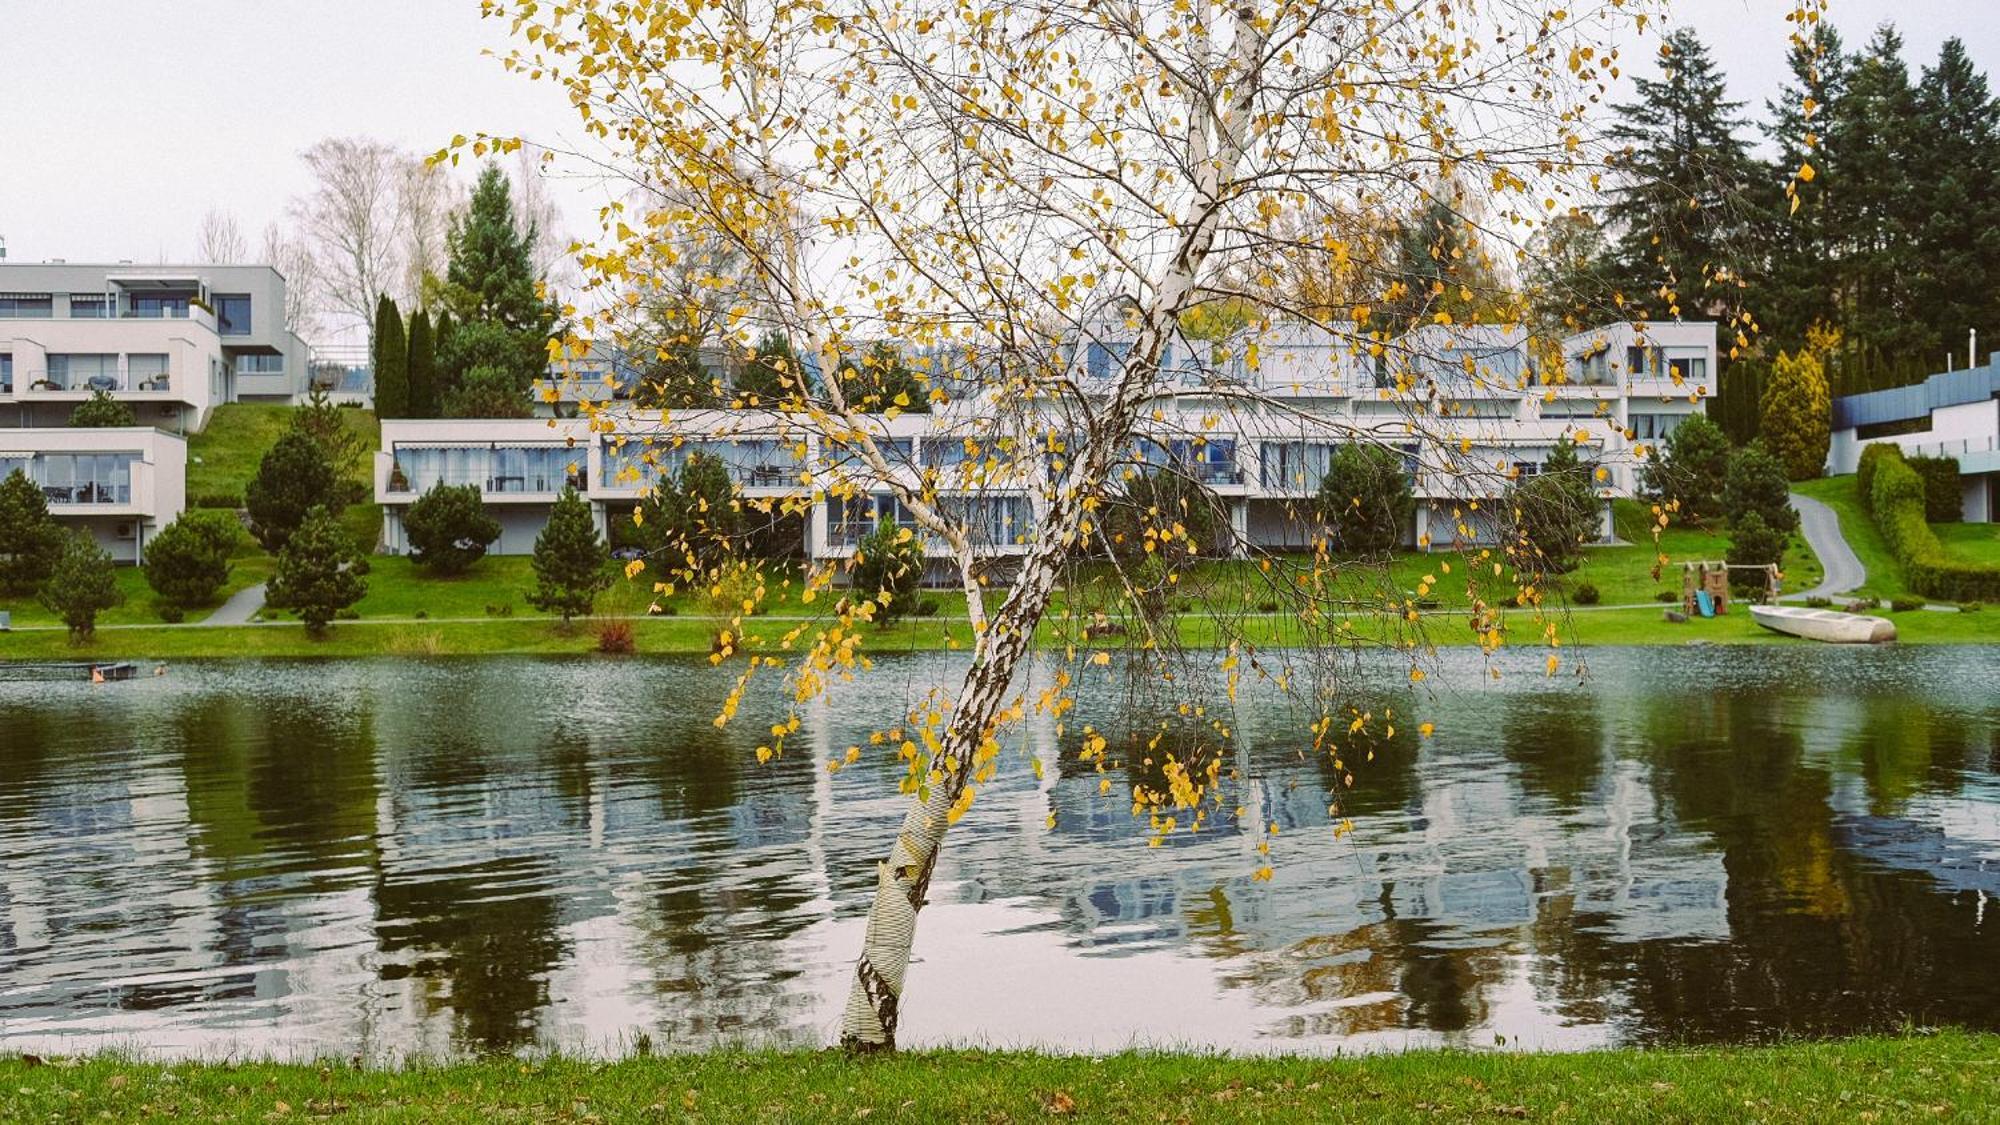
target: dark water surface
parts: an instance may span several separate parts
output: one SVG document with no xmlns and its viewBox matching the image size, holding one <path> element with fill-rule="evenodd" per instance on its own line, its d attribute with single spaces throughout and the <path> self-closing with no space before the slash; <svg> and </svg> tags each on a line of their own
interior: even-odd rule
<svg viewBox="0 0 2000 1125">
<path fill-rule="evenodd" d="M 1243 817 L 1149 848 L 1121 770 L 1110 793 L 1045 722 L 1014 737 L 994 783 L 956 829 L 922 920 L 902 1038 L 1105 1050 L 1139 1043 L 1301 1051 L 1453 1043 L 1564 1047 L 1669 1040 L 1726 1041 L 1941 1022 L 2000 1029 L 2000 817 L 2000 648 L 1844 649 L 1598 650 L 1586 678 L 1545 679 L 1527 654 L 1492 684 L 1474 655 L 1453 656 L 1422 697 L 1388 676 L 1358 703 L 1411 716 L 1355 770 L 1351 835 L 1335 839 L 1327 806 L 1335 771 L 1301 749 L 1298 721 L 1271 700 L 1245 696 L 1235 710 Z M 874 870 L 903 807 L 886 754 L 830 775 L 822 767 L 956 665 L 912 656 L 811 714 L 786 756 L 760 767 L 751 752 L 775 712 L 754 697 L 727 733 L 711 726 L 730 679 L 699 662 L 518 660 L 191 664 L 162 679 L 111 685 L 0 683 L 0 1050 L 120 1046 L 167 1054 L 442 1054 L 541 1047 L 618 1053 L 643 1032 L 657 1048 L 731 1041 L 817 1043 L 832 1035 Z M 1256 882 L 1258 825 L 1278 824 L 1275 880 Z M 1086 694 L 1079 711 L 1105 725 L 1120 698 L 1109 686 Z"/>
</svg>

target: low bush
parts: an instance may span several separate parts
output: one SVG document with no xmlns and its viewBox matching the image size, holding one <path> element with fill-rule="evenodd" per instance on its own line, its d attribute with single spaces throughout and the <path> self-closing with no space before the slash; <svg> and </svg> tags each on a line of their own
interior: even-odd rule
<svg viewBox="0 0 2000 1125">
<path fill-rule="evenodd" d="M 915 616 L 928 618 L 937 616 L 941 610 L 941 602 L 935 598 L 925 597 L 919 603 L 915 611 Z"/>
<path fill-rule="evenodd" d="M 1981 603 L 1975 601 L 1963 603 L 1959 607 L 1960 613 L 1976 613 L 1981 611 L 1982 607 Z"/>
<path fill-rule="evenodd" d="M 511 603 L 497 604 L 488 603 L 484 608 L 485 614 L 490 617 L 508 618 L 514 616 L 514 608 Z"/>
<path fill-rule="evenodd" d="M 1960 467 L 1956 457 L 1906 456 L 1905 461 L 1918 475 L 1923 482 L 1925 494 L 1925 517 L 1929 523 L 1954 523 L 1962 520 L 1962 508 Z"/>
<path fill-rule="evenodd" d="M 1264 600 L 1257 603 L 1257 611 L 1264 614 L 1274 614 L 1279 612 L 1279 603 L 1274 600 Z"/>
<path fill-rule="evenodd" d="M 1578 605 L 1598 605 L 1601 599 L 1601 593 L 1593 584 L 1585 583 L 1578 586 L 1572 594 L 1572 600 Z"/>
<path fill-rule="evenodd" d="M 346 607 L 335 612 L 335 619 L 345 621 L 354 621 L 359 620 L 361 616 L 358 610 L 351 607 Z"/>
<path fill-rule="evenodd" d="M 158 610 L 158 615 L 163 622 L 170 624 L 179 624 L 185 621 L 185 609 L 177 603 L 167 602 L 159 605 Z"/>
<path fill-rule="evenodd" d="M 1659 590 L 1654 596 L 1654 600 L 1659 603 L 1676 603 L 1683 600 L 1683 595 L 1680 591 L 1668 590 Z"/>
<path fill-rule="evenodd" d="M 1881 606 L 1881 601 L 1878 597 L 1869 596 L 1855 599 L 1847 603 L 1846 608 L 1851 611 L 1861 611 L 1877 609 Z"/>
<path fill-rule="evenodd" d="M 1832 598 L 1818 596 L 1813 596 L 1805 599 L 1803 604 L 1808 608 L 1830 608 L 1833 604 Z"/>
<path fill-rule="evenodd" d="M 1902 613 L 1922 609 L 1926 603 L 1923 599 L 1915 598 L 1894 598 L 1890 603 L 1891 612 Z"/>
<path fill-rule="evenodd" d="M 2000 599 L 2000 568 L 1951 557 L 1926 520 L 1926 483 L 1893 446 L 1875 445 L 1868 451 L 1888 450 L 1875 455 L 1867 500 L 1873 519 L 1892 552 L 1904 566 L 1906 583 L 1918 594 L 1953 602 Z"/>
<path fill-rule="evenodd" d="M 631 623 L 620 620 L 613 620 L 602 623 L 597 630 L 597 651 L 604 654 L 627 655 L 636 653 L 636 636 Z"/>
</svg>

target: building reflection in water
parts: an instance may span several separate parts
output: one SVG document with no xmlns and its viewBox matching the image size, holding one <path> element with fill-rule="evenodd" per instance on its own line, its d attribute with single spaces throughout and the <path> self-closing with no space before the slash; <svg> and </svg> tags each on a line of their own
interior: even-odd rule
<svg viewBox="0 0 2000 1125">
<path fill-rule="evenodd" d="M 1584 681 L 1546 681 L 1522 658 L 1494 685 L 1473 656 L 1450 657 L 1439 695 L 1418 695 L 1391 673 L 1354 687 L 1353 706 L 1406 718 L 1348 738 L 1341 768 L 1309 752 L 1292 708 L 1248 691 L 1214 733 L 1197 722 L 1160 728 L 1117 675 L 1088 684 L 1064 732 L 1039 719 L 1015 735 L 997 778 L 958 829 L 932 889 L 911 981 L 908 1037 L 1108 1048 L 1143 1042 L 1309 1050 L 1511 1038 L 1527 1045 L 1740 1039 L 1893 1026 L 1906 1019 L 2000 1027 L 2000 947 L 1984 911 L 2000 882 L 2000 650 L 1782 651 L 1598 652 Z M 642 1033 L 657 1046 L 822 1041 L 832 1030 L 874 873 L 900 815 L 899 764 L 878 754 L 833 773 L 823 766 L 956 673 L 954 657 L 899 657 L 810 713 L 786 755 L 760 766 L 751 751 L 776 714 L 755 696 L 726 731 L 711 724 L 730 680 L 701 663 L 501 660 L 204 665 L 117 687 L 0 685 L 0 1033 L 13 1043 L 136 1043 L 169 1053 L 228 1049 L 378 1054 L 625 1049 Z M 1164 753 L 1225 756 L 1219 817 L 1150 845 L 1131 787 L 1157 784 Z M 1077 755 L 1084 722 L 1119 735 L 1104 773 Z M 1273 880 L 1253 880 L 1267 826 L 1276 825 Z"/>
</svg>

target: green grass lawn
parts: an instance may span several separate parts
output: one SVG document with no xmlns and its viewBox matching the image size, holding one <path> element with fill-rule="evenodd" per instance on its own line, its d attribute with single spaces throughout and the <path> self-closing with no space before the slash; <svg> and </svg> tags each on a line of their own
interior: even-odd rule
<svg viewBox="0 0 2000 1125">
<path fill-rule="evenodd" d="M 15 1121 L 166 1121 L 331 1119 L 345 1122 L 756 1121 L 1030 1122 L 1056 1120 L 1135 1122 L 1625 1121 L 1780 1122 L 1991 1120 L 2000 1101 L 2000 1037 L 1950 1032 L 1745 1048 L 1654 1048 L 1563 1054 L 1424 1050 L 1359 1058 L 1247 1057 L 1194 1053 L 1125 1053 L 1103 1057 L 942 1050 L 863 1058 L 834 1053 L 729 1051 L 644 1057 L 609 1063 L 563 1058 L 506 1058 L 381 1070 L 334 1061 L 296 1065 L 255 1062 L 141 1063 L 105 1055 L 81 1060 L 0 1059 L 0 1118 Z"/>
<path fill-rule="evenodd" d="M 189 439 L 186 491 L 190 506 L 209 495 L 228 495 L 240 498 L 263 457 L 289 426 L 293 408 L 276 403 L 235 403 L 216 406 L 205 429 Z M 379 448 L 379 424 L 371 410 L 342 409 L 339 417 L 373 449 Z M 349 467 L 347 477 L 372 491 L 372 461 L 364 457 L 358 465 Z"/>
<path fill-rule="evenodd" d="M 1796 483 L 1793 490 L 1829 505 L 1837 513 L 1843 534 L 1868 572 L 1867 581 L 1855 593 L 1884 599 L 1919 597 L 1904 584 L 1902 568 L 1860 502 L 1855 476 L 1851 474 Z M 1932 524 L 1932 529 L 1952 555 L 2000 567 L 2000 524 Z"/>
<path fill-rule="evenodd" d="M 1933 530 L 1950 554 L 1988 566 L 2000 567 L 2000 523 L 1953 523 L 1932 525 Z"/>
<path fill-rule="evenodd" d="M 118 626 L 160 624 L 163 604 L 150 588 L 141 569 L 136 567 L 119 567 L 115 572 L 118 587 L 125 597 L 124 604 L 99 614 L 98 624 Z M 258 553 L 240 555 L 231 560 L 229 578 L 215 596 L 205 605 L 185 608 L 185 622 L 199 623 L 237 591 L 268 580 L 275 563 L 270 556 Z M 35 596 L 16 597 L 0 595 L 0 610 L 10 611 L 15 627 L 59 625 L 59 619 L 44 608 Z M 7 653 L 7 642 L 0 642 L 0 657 Z"/>
</svg>

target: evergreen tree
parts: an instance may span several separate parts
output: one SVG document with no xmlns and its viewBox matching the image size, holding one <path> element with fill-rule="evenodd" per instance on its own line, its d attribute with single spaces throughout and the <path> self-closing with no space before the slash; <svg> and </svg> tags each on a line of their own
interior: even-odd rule
<svg viewBox="0 0 2000 1125">
<path fill-rule="evenodd" d="M 1731 565 L 1744 566 L 1781 565 L 1786 541 L 1786 533 L 1773 528 L 1755 511 L 1746 513 L 1730 527 L 1730 541 L 1724 560 Z"/>
<path fill-rule="evenodd" d="M 1320 516 L 1330 531 L 1335 550 L 1350 554 L 1388 553 L 1400 545 L 1415 508 L 1412 485 L 1399 451 L 1380 444 L 1363 442 L 1342 445 L 1334 452 L 1317 494 Z"/>
<path fill-rule="evenodd" d="M 443 417 L 443 403 L 449 391 L 457 385 L 455 378 L 445 368 L 441 357 L 450 353 L 458 325 L 447 308 L 439 308 L 432 324 L 432 348 L 431 389 L 425 404 L 430 412 L 425 417 Z"/>
<path fill-rule="evenodd" d="M 0 591 L 17 595 L 36 589 L 51 573 L 65 546 L 64 529 L 50 516 L 44 492 L 21 470 L 17 469 L 0 482 Z"/>
<path fill-rule="evenodd" d="M 2000 112 L 1984 75 L 1975 70 L 1960 39 L 1945 40 L 1936 65 L 1925 69 L 1914 95 L 1916 126 L 1907 138 L 1911 168 L 1908 185 L 1914 210 L 1909 223 L 1908 261 L 1921 265 L 1907 277 L 1911 310 L 1925 317 L 1928 333 L 1912 346 L 1934 363 L 1941 352 L 1962 351 L 1968 327 L 2000 333 L 2000 191 Z"/>
<path fill-rule="evenodd" d="M 374 399 L 377 416 L 385 419 L 419 417 L 411 410 L 414 397 L 409 373 L 403 321 L 394 301 L 384 293 L 378 300 L 372 343 L 375 386 Z"/>
<path fill-rule="evenodd" d="M 608 550 L 595 528 L 589 505 L 571 488 L 567 488 L 552 509 L 549 520 L 536 539 L 532 563 L 538 582 L 527 600 L 544 613 L 559 613 L 566 623 L 574 616 L 590 613 L 597 595 L 612 583 Z"/>
<path fill-rule="evenodd" d="M 1681 421 L 1641 469 L 1642 485 L 1649 494 L 1675 506 L 1678 519 L 1694 522 L 1708 521 L 1722 515 L 1722 492 L 1732 448 L 1725 430 L 1706 416 L 1696 412 Z"/>
<path fill-rule="evenodd" d="M 639 535 L 650 551 L 663 555 L 668 565 L 702 572 L 718 565 L 742 547 L 744 517 L 726 466 L 719 458 L 702 451 L 691 452 L 677 470 L 663 475 L 642 505 Z"/>
<path fill-rule="evenodd" d="M 803 370 L 787 336 L 775 329 L 766 333 L 759 339 L 753 356 L 738 373 L 735 382 L 736 398 L 749 407 L 774 406 L 784 401 L 790 388 L 795 389 Z"/>
<path fill-rule="evenodd" d="M 1842 188 L 1840 171 L 1830 159 L 1822 136 L 1839 109 L 1845 90 L 1846 63 L 1841 36 L 1824 20 L 1814 26 L 1806 42 L 1791 46 L 1787 59 L 1792 81 L 1781 89 L 1778 99 L 1766 102 L 1768 122 L 1763 131 L 1777 153 L 1775 163 L 1763 172 L 1760 212 L 1765 229 L 1758 238 L 1765 260 L 1756 297 L 1758 322 L 1780 347 L 1802 347 L 1809 325 L 1834 322 L 1838 315 L 1837 288 L 1828 282 L 1840 255 L 1827 199 Z M 1814 178 L 1801 189 L 1801 204 L 1795 212 L 1781 189 L 1810 164 Z M 1805 111 L 1808 98 L 1813 104 L 1813 113 Z"/>
<path fill-rule="evenodd" d="M 1594 468 L 1581 462 L 1573 441 L 1559 440 L 1537 474 L 1521 479 L 1510 489 L 1506 501 L 1510 530 L 1504 550 L 1516 569 L 1528 576 L 1568 572 L 1579 563 L 1584 545 L 1599 538 L 1601 504 L 1593 484 Z"/>
<path fill-rule="evenodd" d="M 701 360 L 698 343 L 686 339 L 656 344 L 653 360 L 642 370 L 635 396 L 640 406 L 647 409 L 682 409 L 714 406 L 718 400 L 714 377 Z"/>
<path fill-rule="evenodd" d="M 472 418 L 495 419 L 532 417 L 533 409 L 525 388 L 521 386 L 515 373 L 498 367 L 478 365 L 466 372 L 460 384 L 446 392 L 442 414 L 448 418 Z"/>
<path fill-rule="evenodd" d="M 1930 334 L 1922 309 L 1915 308 L 1911 284 L 1914 275 L 1930 266 L 1915 257 L 1919 204 L 1915 201 L 1907 153 L 1920 126 L 1899 35 L 1886 24 L 1873 38 L 1863 54 L 1848 62 L 1844 89 L 1828 126 L 1829 165 L 1839 185 L 1827 198 L 1827 220 L 1839 253 L 1832 270 L 1839 292 L 1840 316 L 1851 349 L 1877 359 L 1919 354 Z"/>
<path fill-rule="evenodd" d="M 268 551 L 281 551 L 310 510 L 336 503 L 337 482 L 333 468 L 320 444 L 300 428 L 290 428 L 262 458 L 257 473 L 245 489 L 245 503 L 251 519 L 251 532 Z"/>
<path fill-rule="evenodd" d="M 548 364 L 547 346 L 557 321 L 555 307 L 538 294 L 539 282 L 532 264 L 531 249 L 537 233 L 532 224 L 524 231 L 516 222 L 507 179 L 496 164 L 483 168 L 464 215 L 455 220 L 447 238 L 448 259 L 445 294 L 460 319 L 449 345 L 438 349 L 439 366 L 448 389 L 462 384 L 476 367 L 487 366 L 510 374 L 523 395 Z M 500 384 L 489 377 L 488 393 Z"/>
<path fill-rule="evenodd" d="M 73 411 L 69 421 L 71 427 L 92 428 L 129 427 L 137 424 L 135 414 L 130 405 L 122 401 L 114 399 L 104 390 L 94 390 L 91 398 L 80 404 Z"/>
<path fill-rule="evenodd" d="M 48 577 L 41 587 L 39 601 L 66 624 L 72 641 L 87 639 L 94 633 L 95 619 L 99 611 L 123 604 L 125 599 L 117 584 L 113 560 L 86 531 L 63 532 L 60 552 Z"/>
<path fill-rule="evenodd" d="M 1427 195 L 1415 213 L 1399 224 L 1393 236 L 1393 278 L 1397 296 L 1384 302 L 1382 310 L 1389 318 L 1390 331 L 1400 332 L 1432 320 L 1441 311 L 1461 322 L 1471 322 L 1494 301 L 1501 288 L 1473 220 L 1462 211 L 1466 196 L 1448 184 Z"/>
<path fill-rule="evenodd" d="M 1223 535 L 1230 526 L 1228 512 L 1213 492 L 1184 472 L 1164 468 L 1139 474 L 1124 482 L 1123 495 L 1111 498 L 1102 511 L 1103 532 L 1115 556 L 1129 561 L 1157 556 L 1167 568 L 1177 570 L 1202 558 L 1216 556 Z"/>
<path fill-rule="evenodd" d="M 926 556 L 921 540 L 909 528 L 901 528 L 885 517 L 858 543 L 851 587 L 857 596 L 875 603 L 874 622 L 886 626 L 915 611 L 921 600 L 921 588 L 926 566 Z"/>
<path fill-rule="evenodd" d="M 211 510 L 186 511 L 155 535 L 145 549 L 144 572 L 149 586 L 162 598 L 182 606 L 207 603 L 228 577 L 230 556 L 241 533 L 233 513 Z"/>
<path fill-rule="evenodd" d="M 408 418 L 434 418 L 440 416 L 440 399 L 437 381 L 435 340 L 430 319 L 425 310 L 419 309 L 411 316 L 407 344 Z"/>
<path fill-rule="evenodd" d="M 1613 161 L 1620 182 L 1612 190 L 1606 218 L 1619 235 L 1614 259 L 1623 297 L 1654 317 L 1730 317 L 1741 302 L 1741 281 L 1750 262 L 1751 202 L 1747 196 L 1758 173 L 1738 132 L 1742 103 L 1727 99 L 1724 78 L 1703 43 L 1689 30 L 1670 34 L 1662 48 L 1665 73 L 1661 80 L 1636 79 L 1640 100 L 1621 106 L 1610 136 L 1627 146 Z"/>
<path fill-rule="evenodd" d="M 358 602 L 365 593 L 365 584 L 353 569 L 353 545 L 331 511 L 324 506 L 311 508 L 279 553 L 276 569 L 267 587 L 267 600 L 275 607 L 291 611 L 304 622 L 310 634 L 322 634 L 338 612 Z"/>
<path fill-rule="evenodd" d="M 403 525 L 412 550 L 412 561 L 436 573 L 447 576 L 460 574 L 485 555 L 489 545 L 501 535 L 501 526 L 484 508 L 480 487 L 474 484 L 450 485 L 440 481 L 410 505 L 403 517 Z"/>
<path fill-rule="evenodd" d="M 923 381 L 893 344 L 883 341 L 873 345 L 856 361 L 843 362 L 838 374 L 850 407 L 870 413 L 927 413 L 930 408 L 928 393 Z"/>
<path fill-rule="evenodd" d="M 335 482 L 334 503 L 339 506 L 359 502 L 369 489 L 361 481 L 364 476 L 363 465 L 375 452 L 373 441 L 349 422 L 360 416 L 350 409 L 336 406 L 321 387 L 313 386 L 306 401 L 293 409 L 290 429 L 305 434 L 319 446 L 334 474 Z"/>
<path fill-rule="evenodd" d="M 1764 390 L 1760 407 L 1760 438 L 1792 480 L 1814 479 L 1823 474 L 1830 443 L 1831 400 L 1820 355 L 1803 349 L 1794 354 L 1779 353 L 1774 364 L 1772 377 Z"/>
<path fill-rule="evenodd" d="M 1737 451 L 1731 458 L 1724 485 L 1723 506 L 1733 527 L 1750 514 L 1755 513 L 1766 526 L 1787 534 L 1797 529 L 1799 518 L 1789 501 L 1790 486 L 1782 463 L 1760 444 L 1752 444 Z"/>
</svg>

